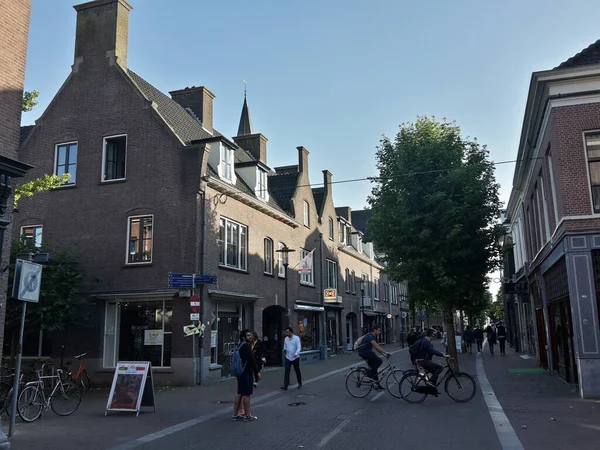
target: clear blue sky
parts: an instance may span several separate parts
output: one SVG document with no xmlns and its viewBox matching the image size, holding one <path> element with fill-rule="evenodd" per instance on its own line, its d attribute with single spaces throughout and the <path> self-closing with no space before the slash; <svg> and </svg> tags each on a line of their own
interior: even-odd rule
<svg viewBox="0 0 600 450">
<path fill-rule="evenodd" d="M 320 184 L 323 168 L 332 171 L 335 181 L 376 176 L 374 151 L 382 134 L 393 136 L 401 122 L 412 121 L 419 115 L 434 115 L 458 121 L 464 133 L 488 145 L 495 162 L 515 159 L 531 72 L 550 69 L 600 38 L 600 2 L 596 0 L 549 1 L 545 0 L 390 0 L 218 1 L 196 0 L 129 0 L 134 7 L 130 17 L 128 66 L 164 92 L 194 85 L 204 85 L 215 93 L 215 127 L 230 137 L 236 134 L 243 97 L 243 79 L 248 80 L 248 98 L 255 132 L 263 133 L 268 139 L 268 164 L 272 167 L 297 163 L 296 147 L 302 145 L 309 149 L 310 182 Z M 72 0 L 33 0 L 26 83 L 26 90 L 40 90 L 40 104 L 33 112 L 24 114 L 23 124 L 31 124 L 43 111 L 69 73 L 73 58 L 76 13 L 71 6 L 80 2 Z M 371 189 L 369 181 L 334 185 L 335 205 L 363 209 Z M 514 164 L 498 166 L 497 177 L 502 186 L 502 200 L 508 201 Z"/>
</svg>

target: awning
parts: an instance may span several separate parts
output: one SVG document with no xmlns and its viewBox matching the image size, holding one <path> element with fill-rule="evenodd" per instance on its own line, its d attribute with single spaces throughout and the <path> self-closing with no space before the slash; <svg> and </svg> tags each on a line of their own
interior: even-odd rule
<svg viewBox="0 0 600 450">
<path fill-rule="evenodd" d="M 299 311 L 297 310 L 304 311 L 319 311 L 323 312 L 325 310 L 324 307 L 320 306 L 312 306 L 295 304 L 294 306 L 294 310 Z"/>
<path fill-rule="evenodd" d="M 375 312 L 377 311 L 364 310 L 363 313 L 367 316 L 373 317 L 378 316 L 383 314 L 385 313 Z"/>
<path fill-rule="evenodd" d="M 343 305 L 339 303 L 325 303 L 324 306 L 327 309 L 331 309 L 340 310 L 344 309 Z"/>
<path fill-rule="evenodd" d="M 140 290 L 120 291 L 89 293 L 82 293 L 98 299 L 127 298 L 137 297 L 148 298 L 152 297 L 153 298 L 157 297 L 164 298 L 174 297 L 177 291 L 172 289 L 165 289 L 161 290 Z"/>
<path fill-rule="evenodd" d="M 208 292 L 210 296 L 216 300 L 223 300 L 244 303 L 252 303 L 261 297 L 254 294 L 239 293 L 228 291 L 209 289 Z"/>
</svg>

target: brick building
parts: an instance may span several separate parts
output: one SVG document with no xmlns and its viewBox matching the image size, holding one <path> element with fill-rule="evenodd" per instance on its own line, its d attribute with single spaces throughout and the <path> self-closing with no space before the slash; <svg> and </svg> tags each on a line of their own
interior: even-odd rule
<svg viewBox="0 0 600 450">
<path fill-rule="evenodd" d="M 360 333 L 359 320 L 363 315 L 365 323 L 382 323 L 387 343 L 397 340 L 400 290 L 398 284 L 388 282 L 369 244 L 362 244 L 362 233 L 352 226 L 351 211 L 340 217 L 333 203 L 331 173 L 323 170 L 323 187 L 312 189 L 308 175 L 309 151 L 298 146 L 291 166 L 269 168 L 266 137 L 252 129 L 248 104 L 245 98 L 237 136 L 229 140 L 213 127 L 213 102 L 215 95 L 205 87 L 182 88 L 165 95 L 127 67 L 127 43 L 130 6 L 125 0 L 99 0 L 75 6 L 77 17 L 75 56 L 72 72 L 34 126 L 25 130 L 19 156 L 35 166 L 28 178 L 48 173 L 71 173 L 67 184 L 23 202 L 14 235 L 38 236 L 38 240 L 74 250 L 85 257 L 86 270 L 93 282 L 83 293 L 93 299 L 93 327 L 46 336 L 46 352 L 57 358 L 62 344 L 69 355 L 88 350 L 88 363 L 95 381 L 109 380 L 118 360 L 151 360 L 159 383 L 179 384 L 217 380 L 229 373 L 229 359 L 243 327 L 258 330 L 266 343 L 268 364 L 280 364 L 283 327 L 289 322 L 300 336 L 305 350 L 301 356 L 306 363 L 348 349 Z M 197 286 L 201 302 L 201 319 L 208 326 L 199 348 L 194 349 L 192 337 L 184 337 L 183 326 L 190 324 L 189 290 L 167 289 L 168 272 L 216 275 L 218 284 Z M 314 273 L 300 274 L 297 269 L 300 259 L 313 251 Z M 324 299 L 324 289 L 336 289 L 334 297 Z M 365 297 L 369 301 L 362 316 L 359 302 Z M 159 341 L 149 338 L 148 330 L 158 331 Z M 286 277 L 285 254 L 279 249 L 290 249 Z M 361 276 L 365 278 L 364 291 L 359 290 Z"/>
<path fill-rule="evenodd" d="M 506 286 L 505 314 L 513 329 L 512 338 L 523 352 L 536 355 L 542 365 L 569 382 L 578 384 L 582 397 L 600 397 L 600 319 L 599 315 L 600 261 L 600 95 L 600 40 L 552 70 L 533 73 L 530 86 L 513 183 L 513 188 L 507 210 L 513 244 L 514 266 L 505 264 L 513 274 L 507 274 L 513 281 Z"/>
</svg>

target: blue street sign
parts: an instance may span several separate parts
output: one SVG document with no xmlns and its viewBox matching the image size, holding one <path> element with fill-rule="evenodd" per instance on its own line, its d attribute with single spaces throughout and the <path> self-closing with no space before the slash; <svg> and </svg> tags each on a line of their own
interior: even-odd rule
<svg viewBox="0 0 600 450">
<path fill-rule="evenodd" d="M 198 285 L 201 284 L 217 284 L 217 276 L 213 275 L 192 274 L 178 273 L 168 273 L 168 282 L 169 288 L 176 289 L 190 289 L 194 287 L 194 284 Z"/>
<path fill-rule="evenodd" d="M 213 275 L 209 275 L 195 274 L 194 279 L 196 284 L 217 284 L 217 276 Z"/>
</svg>

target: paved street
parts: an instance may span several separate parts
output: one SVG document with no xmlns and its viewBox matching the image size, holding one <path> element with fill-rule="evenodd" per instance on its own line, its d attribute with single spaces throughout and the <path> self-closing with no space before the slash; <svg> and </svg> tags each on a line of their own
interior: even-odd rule
<svg viewBox="0 0 600 450">
<path fill-rule="evenodd" d="M 344 355 L 325 362 L 303 366 L 306 383 L 302 390 L 292 389 L 284 393 L 278 389 L 282 374 L 281 369 L 267 372 L 255 398 L 253 412 L 260 419 L 255 422 L 243 423 L 231 421 L 232 404 L 224 403 L 232 400 L 235 388 L 234 382 L 228 381 L 209 388 L 179 388 L 157 392 L 157 413 L 146 412 L 137 417 L 127 414 L 103 415 L 105 392 L 96 392 L 86 398 L 80 410 L 71 417 L 61 418 L 48 411 L 40 422 L 19 425 L 12 447 L 17 450 L 45 448 L 49 442 L 63 442 L 88 449 L 195 449 L 217 445 L 223 449 L 238 449 L 240 444 L 249 449 L 319 448 L 336 449 L 351 448 L 394 449 L 402 446 L 467 450 L 485 448 L 489 450 L 506 449 L 547 450 L 573 448 L 580 450 L 597 449 L 600 436 L 600 402 L 579 400 L 571 387 L 544 373 L 536 373 L 536 361 L 523 359 L 509 350 L 509 357 L 482 355 L 477 370 L 477 356 L 461 356 L 461 370 L 481 377 L 484 369 L 486 378 L 479 378 L 478 388 L 483 388 L 469 404 L 456 404 L 444 394 L 437 398 L 430 397 L 421 405 L 411 405 L 384 392 L 379 394 L 374 392 L 366 399 L 354 399 L 346 392 L 344 381 L 350 366 L 361 361 L 354 355 Z M 408 368 L 407 349 L 387 348 L 396 352 L 392 360 L 398 367 Z M 496 398 L 502 410 L 495 410 L 493 422 L 486 402 Z M 502 423 L 503 414 L 510 422 Z M 494 392 L 485 391 L 488 384 Z"/>
</svg>

